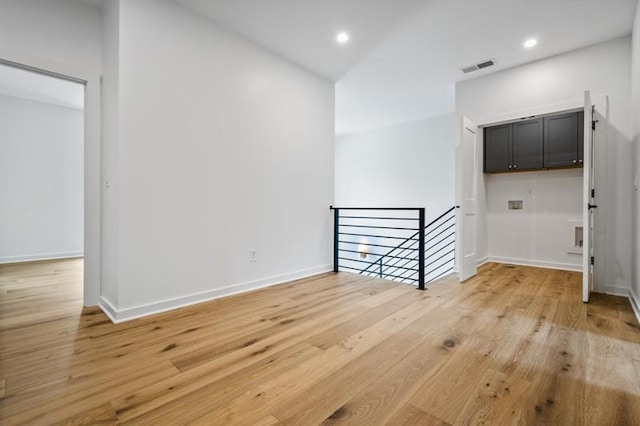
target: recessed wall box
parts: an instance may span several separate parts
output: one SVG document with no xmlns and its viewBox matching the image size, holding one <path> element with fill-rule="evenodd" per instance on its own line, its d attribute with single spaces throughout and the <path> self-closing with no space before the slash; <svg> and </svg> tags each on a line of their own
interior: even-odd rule
<svg viewBox="0 0 640 426">
<path fill-rule="evenodd" d="M 523 208 L 523 201 L 521 200 L 509 200 L 508 203 L 508 209 L 511 210 L 522 210 Z"/>
</svg>

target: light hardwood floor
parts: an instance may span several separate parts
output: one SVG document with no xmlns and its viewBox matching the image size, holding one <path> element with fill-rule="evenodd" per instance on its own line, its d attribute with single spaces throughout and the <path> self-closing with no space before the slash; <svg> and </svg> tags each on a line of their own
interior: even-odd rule
<svg viewBox="0 0 640 426">
<path fill-rule="evenodd" d="M 293 424 L 432 425 L 461 424 L 640 425 L 640 328 L 626 299 L 596 294 L 589 305 L 580 302 L 580 273 L 491 264 L 482 267 L 478 276 L 461 285 L 452 278 L 435 283 L 425 293 L 404 285 L 344 273 L 323 275 L 116 325 L 96 308 L 81 308 L 81 259 L 0 266 L 0 424 L 145 424 L 262 425 Z"/>
</svg>

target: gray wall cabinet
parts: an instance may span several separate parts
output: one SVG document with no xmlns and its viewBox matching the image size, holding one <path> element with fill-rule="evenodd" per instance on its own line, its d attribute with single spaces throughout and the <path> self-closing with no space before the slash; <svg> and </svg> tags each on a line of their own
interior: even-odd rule
<svg viewBox="0 0 640 426">
<path fill-rule="evenodd" d="M 517 122 L 488 127 L 484 128 L 484 173 L 493 173 L 573 167 L 582 167 L 583 161 L 583 112 L 573 112 L 550 115 L 542 117 L 523 120 Z"/>
</svg>

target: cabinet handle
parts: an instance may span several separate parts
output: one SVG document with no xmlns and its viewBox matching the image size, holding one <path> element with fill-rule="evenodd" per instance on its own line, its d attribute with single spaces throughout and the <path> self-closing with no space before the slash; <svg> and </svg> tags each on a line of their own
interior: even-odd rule
<svg viewBox="0 0 640 426">
<path fill-rule="evenodd" d="M 576 164 L 577 162 L 577 160 L 573 160 L 573 164 Z"/>
<path fill-rule="evenodd" d="M 583 162 L 583 160 L 579 160 L 579 163 L 582 164 Z"/>
<path fill-rule="evenodd" d="M 508 169 L 512 169 L 512 166 L 510 165 L 509 164 Z"/>
<path fill-rule="evenodd" d="M 514 169 L 517 168 L 517 165 L 514 165 L 513 167 Z"/>
</svg>

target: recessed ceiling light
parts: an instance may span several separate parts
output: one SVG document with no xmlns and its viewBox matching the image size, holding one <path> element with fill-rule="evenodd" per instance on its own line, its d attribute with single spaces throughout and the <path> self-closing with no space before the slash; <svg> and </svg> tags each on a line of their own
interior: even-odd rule
<svg viewBox="0 0 640 426">
<path fill-rule="evenodd" d="M 348 33 L 344 32 L 341 32 L 336 35 L 336 41 L 340 44 L 345 44 L 349 41 L 350 37 Z"/>
<path fill-rule="evenodd" d="M 523 44 L 524 47 L 526 48 L 530 48 L 534 47 L 537 43 L 537 40 L 535 39 L 527 39 Z"/>
</svg>

